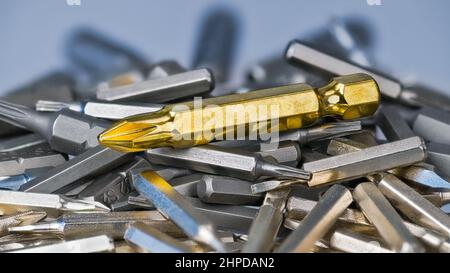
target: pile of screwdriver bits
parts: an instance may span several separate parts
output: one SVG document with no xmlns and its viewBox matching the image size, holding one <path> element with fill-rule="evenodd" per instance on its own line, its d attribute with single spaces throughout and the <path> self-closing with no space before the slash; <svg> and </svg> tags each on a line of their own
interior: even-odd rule
<svg viewBox="0 0 450 273">
<path fill-rule="evenodd" d="M 368 46 L 371 29 L 365 23 L 351 18 L 333 19 L 326 27 L 307 37 L 294 38 L 283 53 L 251 66 L 241 83 L 236 85 L 230 78 L 238 33 L 237 17 L 227 10 L 213 10 L 203 21 L 191 68 L 185 68 L 174 60 L 149 61 L 141 54 L 103 34 L 87 28 L 74 31 L 67 46 L 67 56 L 72 66 L 63 71 L 56 71 L 5 95 L 0 102 L 0 252 L 114 252 L 118 253 L 153 252 L 232 252 L 237 253 L 284 252 L 345 252 L 349 253 L 450 252 L 450 218 L 443 207 L 450 201 L 450 100 L 440 93 L 422 85 L 409 86 L 375 71 L 376 65 Z M 185 141 L 174 138 L 176 134 L 191 135 L 194 130 L 177 128 L 177 118 L 190 117 L 193 108 L 175 112 L 174 106 L 193 101 L 196 96 L 220 106 L 271 103 L 280 106 L 278 127 L 270 128 L 280 134 L 276 140 L 202 138 Z M 248 118 L 230 127 L 244 126 L 248 131 L 252 124 L 261 121 Z"/>
</svg>

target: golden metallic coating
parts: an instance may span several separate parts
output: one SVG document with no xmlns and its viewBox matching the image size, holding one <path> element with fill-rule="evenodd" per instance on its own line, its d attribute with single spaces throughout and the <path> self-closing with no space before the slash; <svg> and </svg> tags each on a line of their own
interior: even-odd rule
<svg viewBox="0 0 450 273">
<path fill-rule="evenodd" d="M 192 102 L 169 105 L 157 112 L 138 115 L 120 121 L 99 136 L 99 142 L 104 145 L 123 152 L 133 152 L 142 151 L 150 148 L 168 146 L 179 148 L 205 144 L 215 139 L 234 139 L 238 136 L 242 137 L 257 136 L 261 134 L 295 129 L 311 125 L 324 116 L 338 116 L 345 120 L 361 118 L 374 114 L 378 107 L 380 98 L 378 85 L 373 78 L 365 74 L 355 74 L 334 78 L 328 85 L 316 89 L 306 84 L 296 84 L 265 89 L 242 94 L 236 94 L 202 100 L 200 105 L 197 101 Z"/>
</svg>

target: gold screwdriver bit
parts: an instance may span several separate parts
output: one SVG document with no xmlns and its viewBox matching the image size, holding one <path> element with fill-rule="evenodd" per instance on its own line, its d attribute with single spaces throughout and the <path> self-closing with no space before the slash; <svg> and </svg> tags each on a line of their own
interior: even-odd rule
<svg viewBox="0 0 450 273">
<path fill-rule="evenodd" d="M 365 74 L 354 74 L 345 76 L 333 78 L 329 84 L 320 88 L 314 88 L 306 84 L 296 84 L 271 88 L 240 94 L 236 94 L 197 101 L 168 105 L 159 111 L 130 117 L 120 121 L 104 132 L 99 135 L 99 142 L 105 146 L 124 152 L 136 152 L 156 147 L 170 146 L 176 148 L 181 148 L 204 144 L 217 140 L 256 137 L 263 134 L 279 132 L 308 126 L 313 124 L 323 116 L 335 116 L 347 120 L 365 117 L 374 114 L 378 107 L 380 98 L 379 87 L 373 78 Z"/>
</svg>

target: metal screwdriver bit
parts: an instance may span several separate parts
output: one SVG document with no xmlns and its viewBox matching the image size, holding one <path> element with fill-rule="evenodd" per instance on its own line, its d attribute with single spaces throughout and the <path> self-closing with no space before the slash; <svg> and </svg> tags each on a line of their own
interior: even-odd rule
<svg viewBox="0 0 450 273">
<path fill-rule="evenodd" d="M 233 177 L 248 180 L 255 180 L 260 177 L 264 176 L 273 177 L 283 177 L 294 178 L 303 181 L 307 181 L 311 177 L 309 173 L 299 169 L 279 164 L 275 162 L 271 162 L 257 154 L 237 149 L 212 145 L 202 145 L 204 146 L 193 147 L 185 149 L 175 149 L 167 147 L 150 149 L 145 152 L 145 157 L 152 163 L 191 169 L 196 171 Z"/>
<path fill-rule="evenodd" d="M 298 41 L 294 41 L 289 44 L 285 54 L 286 59 L 291 62 L 303 64 L 305 63 L 326 72 L 339 76 L 356 73 L 364 73 L 373 77 L 379 85 L 381 94 L 388 98 L 397 100 L 412 106 L 421 106 L 428 105 L 440 108 L 441 109 L 450 109 L 450 99 L 438 93 L 438 92 L 430 90 L 432 93 L 427 93 L 423 96 L 423 90 L 417 90 L 413 88 L 406 88 L 398 81 L 390 78 L 377 72 L 371 71 L 363 67 L 334 57 L 304 44 Z M 440 98 L 431 100 L 426 97 L 433 97 Z"/>
<path fill-rule="evenodd" d="M 334 224 L 339 217 L 353 201 L 350 191 L 340 185 L 333 185 L 324 195 L 314 208 L 304 219 L 301 225 L 286 238 L 276 251 L 280 253 L 287 252 L 308 252 L 313 247 L 315 242 L 321 238 Z"/>
<path fill-rule="evenodd" d="M 330 246 L 338 250 L 348 253 L 393 253 L 393 251 L 382 246 L 381 246 L 379 242 L 371 238 L 347 229 L 339 229 L 334 232 L 330 239 Z"/>
<path fill-rule="evenodd" d="M 25 170 L 24 174 L 6 177 L 0 177 L 0 189 L 4 189 L 17 191 L 25 184 L 39 176 L 45 173 L 51 169 L 51 167 L 45 167 L 41 168 L 31 169 Z"/>
<path fill-rule="evenodd" d="M 276 162 L 289 166 L 296 167 L 301 159 L 301 152 L 300 147 L 298 143 L 293 141 L 285 141 L 277 143 L 270 144 L 266 144 L 260 143 L 259 145 L 255 145 L 247 148 L 246 150 L 257 153 L 263 157 L 270 157 L 276 160 Z"/>
<path fill-rule="evenodd" d="M 433 108 L 429 107 L 423 107 L 419 112 L 413 123 L 412 128 L 416 134 L 422 137 L 428 141 L 450 145 L 450 113 Z"/>
<path fill-rule="evenodd" d="M 429 169 L 423 165 L 416 164 L 405 167 L 393 169 L 388 171 L 388 172 L 413 182 L 424 186 L 433 188 L 438 189 L 450 189 L 450 183 L 442 178 L 434 171 Z M 343 138 L 337 138 L 330 141 L 327 149 L 327 153 L 333 155 L 337 155 L 352 152 L 359 151 L 366 147 L 366 145 L 356 141 L 350 140 Z"/>
<path fill-rule="evenodd" d="M 427 144 L 427 155 L 428 153 L 427 162 L 428 162 L 434 165 L 438 170 L 441 173 L 446 177 L 450 177 L 450 168 L 447 166 L 450 166 L 450 145 L 441 144 L 439 143 L 434 143 L 432 142 Z"/>
<path fill-rule="evenodd" d="M 36 110 L 42 112 L 57 112 L 67 108 L 73 111 L 80 112 L 88 116 L 112 120 L 119 120 L 127 117 L 145 113 L 155 112 L 160 110 L 165 106 L 161 104 L 135 104 L 129 103 L 125 104 L 111 103 L 89 101 L 84 103 L 80 102 L 63 102 L 39 100 L 36 104 Z"/>
<path fill-rule="evenodd" d="M 76 155 L 85 151 L 98 145 L 97 135 L 109 126 L 109 122 L 103 121 L 90 117 L 85 116 L 79 113 L 65 109 L 60 112 L 48 114 L 38 112 L 25 106 L 13 104 L 2 101 L 0 101 L 0 119 L 14 125 L 34 131 L 44 137 L 49 143 L 52 149 L 72 155 Z"/>
<path fill-rule="evenodd" d="M 251 182 L 241 180 L 229 177 L 220 176 L 204 175 L 201 180 L 197 184 L 197 195 L 199 199 L 206 203 L 232 205 L 251 205 L 260 204 L 263 199 L 263 194 L 253 194 L 251 190 Z"/>
<path fill-rule="evenodd" d="M 253 253 L 270 252 L 275 242 L 276 237 L 282 224 L 284 211 L 287 199 L 291 189 L 281 189 L 266 193 L 264 202 L 261 206 L 255 219 L 254 220 L 250 229 L 248 239 L 242 250 L 243 253 Z"/>
<path fill-rule="evenodd" d="M 196 211 L 192 205 L 188 202 L 163 179 L 158 174 L 153 171 L 146 171 L 140 172 L 136 171 L 132 177 L 134 186 L 137 191 L 144 196 L 160 211 L 176 224 L 192 239 L 205 244 L 220 252 L 225 252 L 225 249 L 222 243 L 215 233 L 215 228 L 211 222 L 203 215 Z"/>
<path fill-rule="evenodd" d="M 156 211 L 128 211 L 120 212 L 98 213 L 65 214 L 61 216 L 55 221 L 12 227 L 8 229 L 10 233 L 45 234 L 49 233 L 61 236 L 65 238 L 75 238 L 83 236 L 89 236 L 106 235 L 114 239 L 123 239 L 126 230 L 129 225 L 137 222 L 141 222 L 151 226 L 160 231 L 179 238 L 186 236 L 178 227 L 155 210 Z"/>
<path fill-rule="evenodd" d="M 127 173 L 131 170 L 137 168 L 144 168 L 149 166 L 145 159 L 136 157 L 134 160 L 110 171 L 101 176 L 83 190 L 78 195 L 79 198 L 93 197 L 95 200 L 100 202 L 108 206 L 116 202 L 121 198 L 131 192 L 132 188 L 131 182 L 129 181 Z"/>
<path fill-rule="evenodd" d="M 4 191 L 0 190 L 0 213 L 6 215 L 30 210 L 43 211 L 47 213 L 49 217 L 56 217 L 65 212 L 108 212 L 110 209 L 98 202 L 85 200 L 78 200 L 65 197 L 60 195 L 50 194 L 30 193 L 11 191 Z"/>
<path fill-rule="evenodd" d="M 450 203 L 450 192 L 429 192 L 423 195 L 424 199 L 425 198 L 433 204 L 438 207 L 441 207 L 445 205 Z"/>
<path fill-rule="evenodd" d="M 54 168 L 25 184 L 21 187 L 21 191 L 29 192 L 52 193 L 83 178 L 100 174 L 119 166 L 134 158 L 134 154 L 124 154 L 105 147 L 97 146 L 89 150 Z"/>
<path fill-rule="evenodd" d="M 219 83 L 227 81 L 229 77 L 238 37 L 239 34 L 238 23 L 236 16 L 232 11 L 232 10 L 220 8 L 212 11 L 208 13 L 201 23 L 200 30 L 192 63 L 192 68 L 208 67 L 213 71 L 216 79 Z"/>
<path fill-rule="evenodd" d="M 193 174 L 191 175 L 183 176 L 175 178 L 170 180 L 169 183 L 177 192 L 184 196 L 195 197 L 197 197 L 197 184 L 201 181 L 202 181 L 204 174 Z"/>
<path fill-rule="evenodd" d="M 355 152 L 342 154 L 303 164 L 303 169 L 312 173 L 312 178 L 307 183 L 309 187 L 314 187 L 332 183 L 342 182 L 363 177 L 369 174 L 409 165 L 422 161 L 426 158 L 425 145 L 420 137 L 414 137 L 407 139 L 367 148 Z M 252 185 L 252 191 L 256 193 L 291 185 L 299 182 L 287 180 L 273 181 L 263 182 Z"/>
<path fill-rule="evenodd" d="M 11 251 L 8 253 L 83 253 L 106 252 L 111 252 L 114 250 L 114 246 L 113 239 L 104 235 L 99 236 L 91 237 L 69 241 L 47 245 L 40 246 L 22 249 Z"/>
<path fill-rule="evenodd" d="M 45 218 L 47 215 L 45 212 L 41 211 L 25 211 L 23 212 L 17 213 L 12 215 L 0 217 L 0 236 L 3 236 L 8 234 L 8 229 L 14 227 L 30 225 L 34 224 Z"/>
<path fill-rule="evenodd" d="M 154 103 L 160 103 L 201 94 L 211 91 L 214 87 L 214 81 L 212 73 L 207 69 L 198 69 L 168 76 L 167 77 L 144 81 L 129 85 L 120 86 L 107 90 L 97 90 L 97 99 L 107 101 L 125 101 L 136 100 L 140 101 L 144 99 L 147 99 Z"/>
<path fill-rule="evenodd" d="M 97 81 L 108 79 L 118 74 L 133 70 L 137 70 L 143 73 L 148 70 L 148 60 L 138 52 L 130 48 L 126 45 L 107 36 L 98 31 L 87 28 L 80 28 L 74 32 L 69 38 L 66 49 L 67 57 L 72 63 L 86 71 L 88 75 L 92 77 Z"/>
<path fill-rule="evenodd" d="M 179 148 L 205 144 L 222 137 L 235 139 L 241 128 L 249 127 L 249 130 L 245 130 L 245 136 L 257 136 L 261 126 L 249 126 L 253 124 L 269 124 L 267 130 L 271 132 L 285 131 L 311 125 L 323 116 L 338 116 L 345 120 L 358 118 L 372 115 L 378 109 L 379 99 L 379 91 L 376 82 L 370 77 L 364 74 L 355 74 L 335 78 L 327 85 L 317 89 L 305 84 L 297 84 L 277 87 L 255 91 L 243 94 L 236 94 L 206 99 L 202 101 L 202 105 L 199 110 L 196 103 L 168 105 L 160 111 L 144 115 L 139 115 L 120 121 L 99 136 L 99 140 L 103 145 L 127 152 L 134 151 L 142 151 L 149 148 L 165 146 L 170 146 Z M 224 117 L 231 114 L 253 112 L 264 107 L 269 108 L 277 107 L 279 111 L 268 111 L 264 114 L 248 115 L 248 118 L 228 119 L 224 125 Z M 200 118 L 203 126 L 195 126 L 190 121 Z M 267 122 L 277 118 L 276 126 L 270 127 L 275 123 Z M 221 110 L 220 115 L 214 113 Z M 216 107 L 207 107 L 213 105 Z"/>
<path fill-rule="evenodd" d="M 0 176 L 11 176 L 24 174 L 26 170 L 39 168 L 52 167 L 60 165 L 66 161 L 66 157 L 62 154 L 51 150 L 47 143 L 45 143 L 9 152 L 0 152 Z"/>
<path fill-rule="evenodd" d="M 404 224 L 402 219 L 376 186 L 369 182 L 358 184 L 353 193 L 353 197 L 363 211 L 365 216 L 370 220 L 377 229 L 380 235 L 393 251 L 406 253 L 417 252 L 424 252 L 423 248 L 417 240 L 412 235 Z"/>
<path fill-rule="evenodd" d="M 24 134 L 26 135 L 15 136 L 5 140 L 0 141 L 0 152 L 9 152 L 26 148 L 40 144 L 42 144 L 48 142 L 41 136 L 37 134 Z"/>
<path fill-rule="evenodd" d="M 437 233 L 422 227 L 405 221 L 405 224 L 410 232 L 416 237 L 420 239 L 423 243 L 441 253 L 450 253 L 450 241 L 448 238 L 441 235 Z"/>
<path fill-rule="evenodd" d="M 190 253 L 195 252 L 194 249 L 176 240 L 168 235 L 149 225 L 139 222 L 133 224 L 128 227 L 125 233 L 124 238 L 129 242 L 149 252 L 158 253 Z"/>
<path fill-rule="evenodd" d="M 439 208 L 435 206 L 413 189 L 404 183 L 394 175 L 386 173 L 371 175 L 371 180 L 377 183 L 379 189 L 391 202 L 394 206 L 413 222 L 444 234 L 450 238 L 450 217 Z"/>
<path fill-rule="evenodd" d="M 397 110 L 395 106 L 389 105 L 391 106 L 382 106 L 381 111 L 379 111 L 377 118 L 377 123 L 380 127 L 387 140 L 391 141 L 395 141 L 412 137 L 417 136 L 412 130 L 407 122 L 403 119 L 401 115 Z"/>
<path fill-rule="evenodd" d="M 360 121 L 341 121 L 343 122 L 327 123 L 323 124 L 319 126 L 291 131 L 281 133 L 279 137 L 281 141 L 289 140 L 293 141 L 297 141 L 300 145 L 304 145 L 314 141 L 329 139 L 343 136 L 358 132 L 362 130 L 362 126 Z"/>
<path fill-rule="evenodd" d="M 0 251 L 9 251 L 16 250 L 33 247 L 52 244 L 59 243 L 63 241 L 63 239 L 52 235 L 48 236 L 48 235 L 24 234 L 11 234 L 2 236 L 0 244 Z"/>
<path fill-rule="evenodd" d="M 151 66 L 151 67 L 148 74 L 148 79 L 154 79 L 163 78 L 172 75 L 182 73 L 187 71 L 184 67 L 174 60 L 165 60 L 157 63 Z"/>
</svg>

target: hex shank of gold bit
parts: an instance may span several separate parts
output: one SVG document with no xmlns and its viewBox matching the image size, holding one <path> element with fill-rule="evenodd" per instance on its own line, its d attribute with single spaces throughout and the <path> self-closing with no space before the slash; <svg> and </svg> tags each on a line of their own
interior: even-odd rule
<svg viewBox="0 0 450 273">
<path fill-rule="evenodd" d="M 373 147 L 366 148 L 359 151 L 330 157 L 320 160 L 309 162 L 303 164 L 303 169 L 312 173 L 312 177 L 308 184 L 310 187 L 319 186 L 324 184 L 341 182 L 363 177 L 369 174 L 404 166 L 423 161 L 426 157 L 426 150 L 425 145 L 422 139 L 417 137 L 410 138 Z"/>
<path fill-rule="evenodd" d="M 377 229 L 380 235 L 393 251 L 407 253 L 424 252 L 423 248 L 420 244 L 409 231 L 398 214 L 388 201 L 373 183 L 369 182 L 365 182 L 358 185 L 353 192 L 353 197 L 360 207 L 365 215 L 373 224 Z"/>
<path fill-rule="evenodd" d="M 304 219 L 300 227 L 291 233 L 279 247 L 276 252 L 307 252 L 311 250 L 315 242 L 321 238 L 334 224 L 339 217 L 352 202 L 353 200 L 350 191 L 343 186 L 339 185 L 333 185 L 324 195 L 314 208 Z"/>
<path fill-rule="evenodd" d="M 450 237 L 450 217 L 439 208 L 435 206 L 418 193 L 395 176 L 387 173 L 381 173 L 373 176 L 374 181 L 377 183 L 380 190 L 390 201 L 393 205 L 412 221 L 418 224 L 444 234 L 448 237 Z"/>
</svg>

